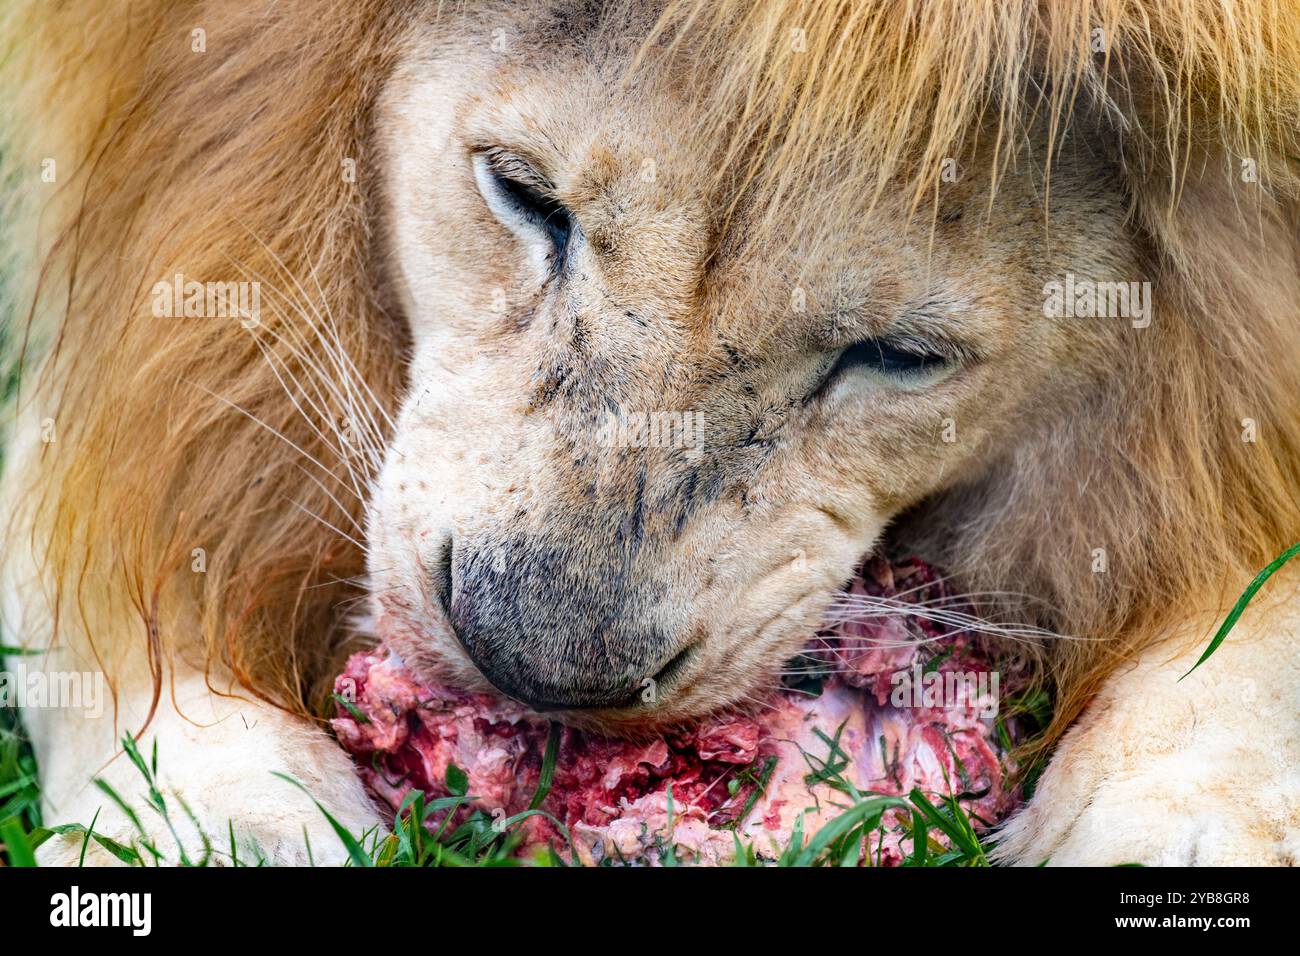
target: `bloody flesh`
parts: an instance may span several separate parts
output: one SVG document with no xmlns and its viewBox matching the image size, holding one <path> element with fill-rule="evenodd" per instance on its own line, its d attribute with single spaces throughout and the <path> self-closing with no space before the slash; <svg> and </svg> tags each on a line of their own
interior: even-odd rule
<svg viewBox="0 0 1300 956">
<path fill-rule="evenodd" d="M 1014 806 L 1017 796 L 993 715 L 1008 687 L 984 643 L 962 625 L 969 620 L 929 566 L 916 560 L 893 564 L 874 558 L 865 564 L 791 669 L 795 675 L 759 709 L 708 718 L 692 728 L 633 740 L 609 739 L 571 728 L 558 728 L 558 759 L 543 810 L 565 827 L 573 846 L 551 819 L 535 815 L 522 823 L 522 854 L 549 844 L 590 864 L 610 860 L 653 863 L 661 859 L 669 837 L 678 858 L 706 863 L 726 863 L 734 854 L 737 836 L 762 858 L 778 857 L 799 817 L 806 835 L 841 811 L 848 799 L 822 778 L 828 764 L 860 791 L 898 796 L 918 787 L 933 796 L 955 795 L 979 826 L 997 822 Z M 335 686 L 341 701 L 333 729 L 374 795 L 395 809 L 412 789 L 444 797 L 449 767 L 464 771 L 474 806 L 499 819 L 527 809 L 538 783 L 551 722 L 498 696 L 421 683 L 382 647 L 352 656 Z M 898 863 L 906 850 L 899 814 L 886 814 L 884 833 L 867 842 L 871 862 Z M 667 788 L 671 782 L 673 813 L 669 821 Z"/>
</svg>

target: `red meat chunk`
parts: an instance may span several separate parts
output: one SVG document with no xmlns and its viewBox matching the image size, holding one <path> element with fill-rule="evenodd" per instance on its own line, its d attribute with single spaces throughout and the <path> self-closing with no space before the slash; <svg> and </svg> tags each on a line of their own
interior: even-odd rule
<svg viewBox="0 0 1300 956">
<path fill-rule="evenodd" d="M 994 723 L 999 701 L 1017 681 L 1000 671 L 993 651 L 962 626 L 969 612 L 928 565 L 915 560 L 894 564 L 872 558 L 852 581 L 794 667 L 800 678 L 753 711 L 718 715 L 687 730 L 635 740 L 610 739 L 561 727 L 554 781 L 542 807 L 568 834 L 540 815 L 524 821 L 522 854 L 550 844 L 590 865 L 609 860 L 657 863 L 670 837 L 678 859 L 725 864 L 734 854 L 737 836 L 765 859 L 780 855 L 799 816 L 806 835 L 841 811 L 846 799 L 816 772 L 829 761 L 858 791 L 902 795 L 916 787 L 934 795 L 957 795 L 978 825 L 991 825 L 1013 808 L 1018 796 Z M 374 795 L 395 809 L 413 788 L 444 797 L 449 766 L 464 771 L 475 806 L 500 818 L 526 809 L 537 787 L 551 723 L 507 698 L 421 683 L 383 646 L 351 658 L 335 686 L 342 703 L 331 725 Z M 905 837 L 897 817 L 886 814 L 886 830 L 869 849 L 871 862 L 898 863 Z M 668 784 L 672 789 L 673 820 L 668 819 Z"/>
</svg>

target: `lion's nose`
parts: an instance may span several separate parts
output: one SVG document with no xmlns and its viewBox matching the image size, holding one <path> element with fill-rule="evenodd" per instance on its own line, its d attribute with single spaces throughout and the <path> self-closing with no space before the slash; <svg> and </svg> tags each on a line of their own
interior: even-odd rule
<svg viewBox="0 0 1300 956">
<path fill-rule="evenodd" d="M 568 566 L 568 552 L 536 542 L 516 542 L 479 548 L 457 541 L 448 586 L 441 589 L 453 631 L 468 657 L 493 687 L 537 710 L 562 710 L 627 706 L 637 701 L 644 679 L 653 673 L 666 642 L 654 631 L 636 623 L 639 615 L 624 613 L 627 596 L 610 588 L 601 574 L 575 575 Z"/>
</svg>

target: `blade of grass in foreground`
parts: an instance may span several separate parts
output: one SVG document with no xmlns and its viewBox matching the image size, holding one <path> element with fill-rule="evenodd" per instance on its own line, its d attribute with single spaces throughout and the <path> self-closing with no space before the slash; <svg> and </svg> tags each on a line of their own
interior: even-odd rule
<svg viewBox="0 0 1300 956">
<path fill-rule="evenodd" d="M 355 837 L 332 816 L 301 782 L 286 774 L 276 771 L 272 771 L 273 775 L 292 784 L 306 794 L 318 808 L 345 847 L 353 864 L 360 867 L 371 867 L 373 862 L 363 849 Z"/>
<path fill-rule="evenodd" d="M 1222 643 L 1235 625 L 1249 603 L 1267 580 L 1288 561 L 1300 553 L 1300 542 L 1285 551 L 1266 566 L 1249 584 L 1225 619 L 1200 658 L 1179 680 L 1185 679 L 1210 657 Z"/>
<path fill-rule="evenodd" d="M 541 768 L 536 788 L 528 806 L 528 810 L 538 810 L 551 790 L 554 772 L 558 757 L 559 741 L 561 727 L 559 723 L 552 721 L 550 725 Z"/>
<path fill-rule="evenodd" d="M 973 862 L 982 864 L 986 862 L 983 850 L 973 828 L 955 799 L 950 797 L 944 800 L 948 813 L 943 812 L 931 802 L 919 788 L 913 788 L 908 798 L 928 823 L 948 836 L 953 846 Z"/>
<path fill-rule="evenodd" d="M 32 830 L 31 837 L 34 845 L 38 847 L 52 836 L 72 833 L 81 834 L 83 838 L 82 858 L 80 865 L 84 865 L 84 853 L 89 841 L 93 841 L 120 861 L 129 865 L 144 865 L 143 859 L 137 851 L 94 831 L 94 823 L 100 814 L 98 809 L 90 827 L 79 824 L 67 824 L 51 827 L 39 827 Z"/>
<path fill-rule="evenodd" d="M 19 821 L 15 817 L 0 823 L 0 842 L 3 842 L 9 858 L 9 865 L 13 867 L 36 867 L 37 865 L 33 849 Z"/>
<path fill-rule="evenodd" d="M 890 809 L 907 809 L 909 804 L 902 798 L 884 796 L 864 799 L 823 826 L 791 862 L 791 866 L 806 867 L 814 865 L 823 852 L 834 842 L 858 826 L 868 831 L 874 830 L 884 812 Z"/>
</svg>

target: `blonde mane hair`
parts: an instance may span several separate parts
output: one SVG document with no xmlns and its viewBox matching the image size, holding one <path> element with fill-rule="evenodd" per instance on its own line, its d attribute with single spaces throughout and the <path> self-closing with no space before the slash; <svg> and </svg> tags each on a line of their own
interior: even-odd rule
<svg viewBox="0 0 1300 956">
<path fill-rule="evenodd" d="M 29 527 L 45 553 L 61 629 L 84 629 L 106 661 L 113 641 L 144 643 L 159 695 L 166 656 L 196 642 L 212 666 L 264 698 L 301 710 L 338 649 L 347 598 L 360 594 L 362 497 L 403 382 L 404 330 L 383 308 L 368 215 L 371 104 L 424 6 L 408 0 L 367 0 L 321 5 L 122 2 L 110 15 L 90 0 L 52 4 L 27 0 L 4 14 L 0 58 L 11 273 L 6 344 L 20 376 L 19 404 L 54 420 L 58 435 L 31 472 Z M 817 201 L 798 187 L 848 156 L 873 195 L 902 188 L 917 208 L 937 194 L 942 163 L 991 140 L 990 184 L 1029 161 L 1028 130 L 1046 121 L 1054 142 L 1079 123 L 1105 132 L 1123 171 L 1134 223 L 1155 250 L 1157 320 L 1133 351 L 1115 357 L 1115 380 L 971 484 L 921 508 L 928 546 L 972 589 L 1028 591 L 1050 608 L 1043 623 L 1076 639 L 1053 648 L 1047 665 L 1058 692 L 1052 740 L 1120 661 L 1157 638 L 1181 609 L 1216 605 L 1300 534 L 1300 236 L 1300 5 L 1292 0 L 989 0 L 664 0 L 634 68 L 669 65 L 697 87 L 695 126 L 725 140 L 718 187 L 769 210 L 748 225 L 750 241 L 774 235 L 773 220 Z M 178 273 L 199 282 L 254 278 L 264 283 L 262 322 L 155 320 L 149 290 Z M 1093 574 L 1087 555 L 1104 546 L 1109 573 Z M 45 157 L 57 160 L 57 184 L 36 180 Z M 1258 441 L 1242 441 L 1244 418 L 1256 420 Z M 195 28 L 205 30 L 207 52 L 191 51 Z M 207 570 L 191 572 L 193 549 L 202 548 Z"/>
</svg>

